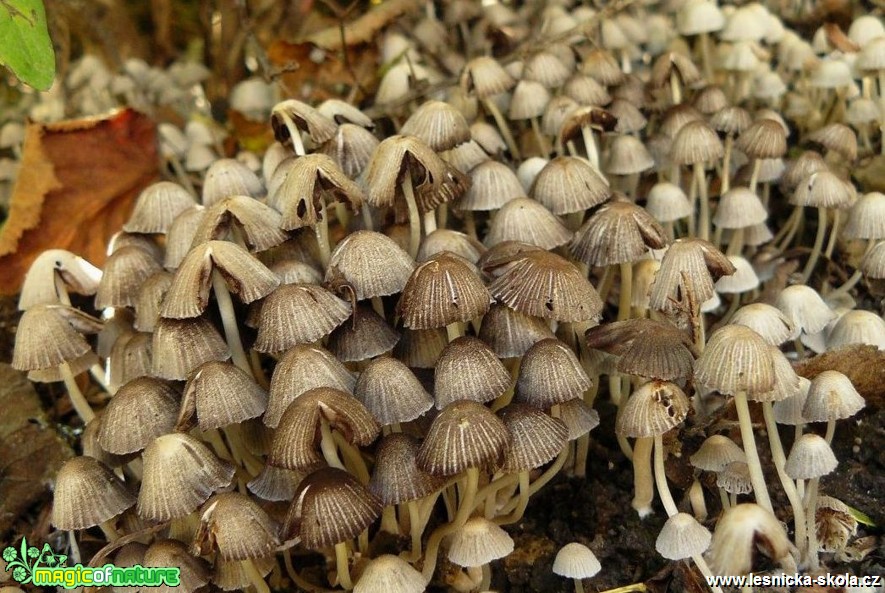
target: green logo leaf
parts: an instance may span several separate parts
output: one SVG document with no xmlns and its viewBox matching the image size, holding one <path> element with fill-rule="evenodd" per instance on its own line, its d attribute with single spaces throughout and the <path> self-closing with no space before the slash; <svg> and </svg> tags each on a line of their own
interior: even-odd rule
<svg viewBox="0 0 885 593">
<path fill-rule="evenodd" d="M 55 57 L 48 31 L 45 11 L 42 0 L 0 0 L 0 63 L 8 68 L 25 83 L 40 90 L 47 90 L 51 85 L 55 75 Z"/>
</svg>

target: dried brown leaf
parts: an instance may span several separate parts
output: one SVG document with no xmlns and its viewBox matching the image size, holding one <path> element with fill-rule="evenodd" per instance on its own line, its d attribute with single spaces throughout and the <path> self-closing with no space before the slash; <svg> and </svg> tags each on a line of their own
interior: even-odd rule
<svg viewBox="0 0 885 593">
<path fill-rule="evenodd" d="M 808 379 L 812 379 L 820 373 L 827 370 L 834 370 L 845 374 L 852 382 L 857 390 L 865 399 L 868 406 L 880 407 L 885 397 L 885 351 L 878 350 L 875 346 L 867 345 L 852 345 L 823 353 L 798 364 L 795 369 L 798 374 Z"/>
</svg>

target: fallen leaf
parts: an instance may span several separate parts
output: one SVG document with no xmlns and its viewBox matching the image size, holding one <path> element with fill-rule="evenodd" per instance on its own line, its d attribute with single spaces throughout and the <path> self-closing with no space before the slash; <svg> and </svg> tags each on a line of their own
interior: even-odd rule
<svg viewBox="0 0 885 593">
<path fill-rule="evenodd" d="M 0 541 L 4 540 L 4 533 L 10 529 L 23 512 L 49 494 L 48 486 L 63 462 L 73 456 L 73 451 L 50 424 L 42 408 L 35 390 L 24 374 L 15 370 L 8 364 L 0 363 L 0 407 L 3 411 L 0 421 L 0 501 Z"/>
<path fill-rule="evenodd" d="M 278 68 L 283 85 L 302 100 L 317 103 L 329 98 L 340 98 L 346 95 L 352 87 L 357 86 L 370 90 L 376 85 L 379 52 L 374 44 L 347 46 L 348 65 L 344 63 L 341 50 L 331 51 L 319 48 L 311 42 L 291 43 L 284 41 L 277 41 L 268 48 L 268 56 L 272 64 Z"/>
<path fill-rule="evenodd" d="M 345 23 L 345 41 L 348 46 L 368 44 L 374 41 L 378 32 L 401 17 L 405 13 L 415 11 L 424 5 L 418 0 L 388 0 L 382 4 L 377 5 L 354 20 Z M 320 48 L 331 51 L 341 50 L 341 38 L 340 29 L 337 25 L 312 34 L 305 40 Z"/>
<path fill-rule="evenodd" d="M 107 241 L 124 223 L 139 192 L 159 176 L 156 127 L 148 117 L 128 108 L 107 116 L 48 124 L 31 123 L 27 125 L 21 168 L 10 202 L 9 216 L 0 233 L 0 294 L 13 294 L 19 291 L 25 272 L 38 254 L 49 248 L 61 248 L 77 253 L 99 267 L 105 261 Z"/>
<path fill-rule="evenodd" d="M 885 395 L 885 351 L 879 350 L 874 346 L 868 345 L 851 345 L 823 353 L 798 364 L 795 369 L 798 374 L 810 380 L 822 372 L 828 370 L 834 370 L 845 374 L 851 381 L 856 389 L 865 399 L 868 406 L 881 406 Z"/>
</svg>

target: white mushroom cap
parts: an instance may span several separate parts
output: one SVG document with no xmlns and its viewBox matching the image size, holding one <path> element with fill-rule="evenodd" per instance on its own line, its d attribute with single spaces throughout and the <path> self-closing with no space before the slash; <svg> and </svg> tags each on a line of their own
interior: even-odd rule
<svg viewBox="0 0 885 593">
<path fill-rule="evenodd" d="M 794 444 L 784 466 L 784 470 L 788 476 L 794 479 L 814 479 L 830 473 L 837 467 L 838 462 L 830 446 L 824 438 L 812 433 L 802 435 Z"/>
<path fill-rule="evenodd" d="M 566 545 L 560 549 L 555 558 L 552 569 L 555 574 L 569 578 L 577 579 L 590 578 L 600 572 L 602 567 L 598 560 L 591 550 L 587 546 L 574 542 Z"/>
<path fill-rule="evenodd" d="M 460 566 L 467 567 L 481 566 L 508 555 L 514 550 L 514 543 L 509 534 L 496 524 L 482 517 L 473 517 L 467 521 L 463 527 L 452 536 L 448 556 L 449 560 Z"/>
<path fill-rule="evenodd" d="M 426 583 L 422 574 L 406 562 L 397 556 L 388 554 L 377 557 L 368 564 L 359 580 L 353 589 L 354 593 L 372 593 L 380 591 L 387 593 L 422 593 L 426 587 Z"/>
<path fill-rule="evenodd" d="M 656 550 L 665 558 L 672 560 L 679 560 L 703 554 L 708 548 L 712 538 L 712 533 L 689 514 L 680 512 L 670 517 L 664 525 L 656 541 Z"/>
</svg>

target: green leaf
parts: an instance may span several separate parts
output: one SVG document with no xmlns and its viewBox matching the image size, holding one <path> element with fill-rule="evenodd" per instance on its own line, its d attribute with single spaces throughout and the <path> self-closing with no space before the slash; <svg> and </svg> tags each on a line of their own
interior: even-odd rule
<svg viewBox="0 0 885 593">
<path fill-rule="evenodd" d="M 45 11 L 42 0 L 0 0 L 0 63 L 8 68 L 25 83 L 40 90 L 47 90 L 51 85 L 55 75 L 55 55 L 48 31 Z"/>
<path fill-rule="evenodd" d="M 849 513 L 854 519 L 860 523 L 868 526 L 875 527 L 876 525 L 874 521 L 868 515 L 861 511 L 853 507 L 848 506 Z"/>
</svg>

